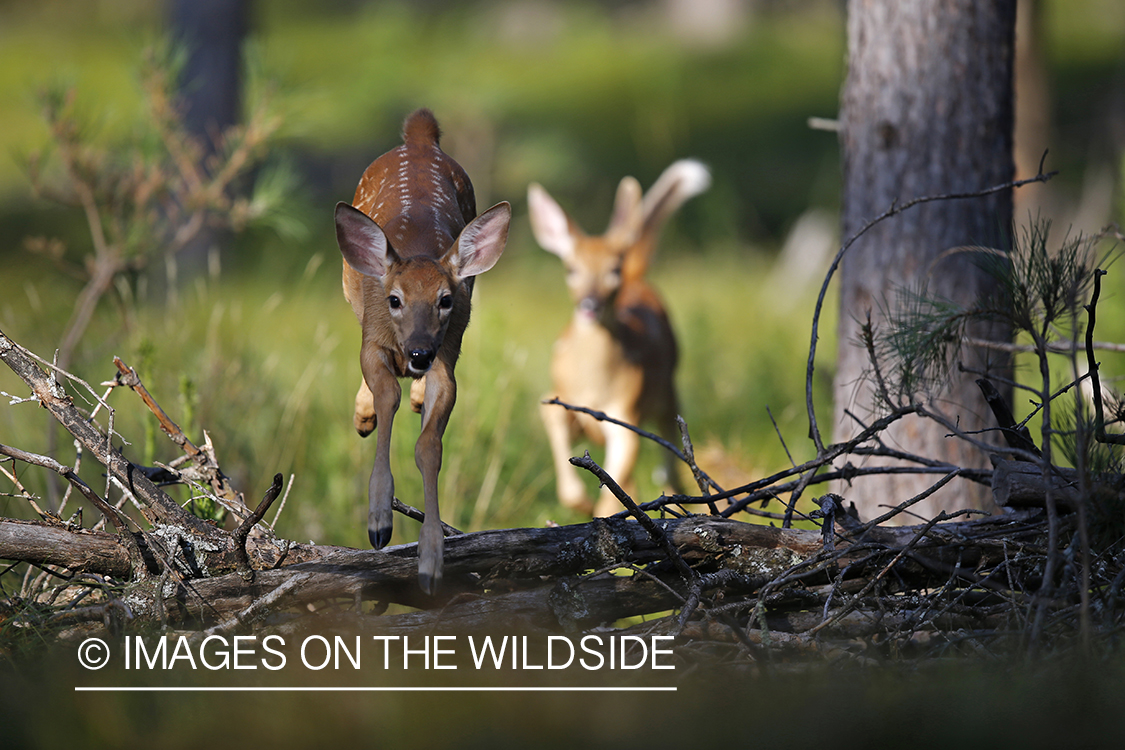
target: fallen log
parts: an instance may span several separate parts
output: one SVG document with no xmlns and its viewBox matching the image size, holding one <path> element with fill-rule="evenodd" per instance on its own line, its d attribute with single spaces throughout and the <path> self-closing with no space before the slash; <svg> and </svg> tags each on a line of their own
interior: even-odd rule
<svg viewBox="0 0 1125 750">
<path fill-rule="evenodd" d="M 0 559 L 28 562 L 38 565 L 58 566 L 74 572 L 89 572 L 124 578 L 130 575 L 131 568 L 128 553 L 114 534 L 50 525 L 44 523 L 6 519 L 0 519 Z"/>
<path fill-rule="evenodd" d="M 1076 510 L 1082 497 L 1094 499 L 1113 495 L 1120 496 L 1125 483 L 1125 475 L 1110 472 L 1091 475 L 1086 488 L 1082 487 L 1079 472 L 1071 467 L 1050 466 L 1049 479 L 1044 478 L 1043 466 L 1038 463 L 1010 460 L 993 457 L 992 491 L 998 506 L 1010 508 L 1045 508 L 1048 486 L 1055 502 L 1064 510 Z"/>
<path fill-rule="evenodd" d="M 414 626 L 437 630 L 483 630 L 516 623 L 530 629 L 563 631 L 679 607 L 686 587 L 668 562 L 663 546 L 633 520 L 600 519 L 584 524 L 554 528 L 491 530 L 449 537 L 446 550 L 447 584 L 439 597 L 424 597 L 416 587 L 416 544 L 401 545 L 380 551 L 261 541 L 251 549 L 256 569 L 252 581 L 236 572 L 192 577 L 190 568 L 177 564 L 175 576 L 132 583 L 123 598 L 137 623 L 150 622 L 199 625 L 223 632 L 253 630 L 276 620 L 279 613 L 301 611 L 333 601 L 401 603 L 423 611 L 374 619 L 370 627 L 392 634 Z M 877 563 L 880 550 L 892 552 L 910 543 L 919 533 L 919 527 L 872 528 L 850 538 L 841 531 L 835 553 L 827 554 L 818 530 L 782 529 L 711 516 L 655 520 L 686 563 L 731 593 L 749 593 L 791 575 L 802 586 L 827 584 L 832 571 L 846 570 L 849 577 L 863 576 Z M 115 535 L 30 522 L 0 521 L 0 558 L 18 559 L 127 580 L 131 568 L 125 548 Z M 942 578 L 953 560 L 962 566 L 992 565 L 1003 558 L 1005 546 L 992 543 L 994 536 L 1004 536 L 1009 554 L 1025 515 L 935 525 L 913 548 L 937 564 L 918 567 L 910 574 L 917 583 Z M 135 535 L 139 544 L 155 561 L 177 558 L 148 533 Z M 623 567 L 647 567 L 645 575 L 579 578 L 587 573 Z M 273 568 L 260 567 L 269 556 Z"/>
<path fill-rule="evenodd" d="M 444 607 L 458 595 L 470 590 L 481 595 L 523 586 L 538 586 L 544 577 L 559 578 L 628 565 L 648 565 L 666 559 L 662 548 L 634 521 L 600 519 L 584 524 L 554 528 L 493 530 L 460 535 L 446 539 L 445 567 L 449 581 L 438 597 L 423 597 L 416 587 L 416 544 L 403 545 L 380 551 L 334 549 L 325 555 L 276 569 L 259 571 L 251 583 L 234 573 L 185 582 L 164 605 L 170 618 L 183 620 L 200 617 L 206 622 L 235 620 L 240 626 L 262 620 L 268 613 L 340 598 L 402 603 L 426 609 Z M 759 526 L 717 517 L 703 516 L 657 521 L 688 564 L 714 568 L 723 567 L 763 583 L 819 553 L 821 548 L 819 532 Z M 644 607 L 591 616 L 605 621 L 648 611 Z M 502 607 L 492 622 L 503 622 L 505 615 Z M 662 599 L 658 609 L 669 605 Z"/>
<path fill-rule="evenodd" d="M 1053 467 L 1048 481 L 1044 479 L 1042 465 L 1031 462 L 994 458 L 993 463 L 992 489 L 994 499 L 999 506 L 1016 508 L 1045 507 L 1048 485 L 1056 503 L 1065 508 L 1072 509 L 1076 507 L 1080 494 L 1077 471 L 1071 468 Z"/>
</svg>

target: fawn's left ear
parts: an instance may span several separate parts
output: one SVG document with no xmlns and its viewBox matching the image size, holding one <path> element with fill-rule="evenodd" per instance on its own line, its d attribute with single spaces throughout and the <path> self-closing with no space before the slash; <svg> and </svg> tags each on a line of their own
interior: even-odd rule
<svg viewBox="0 0 1125 750">
<path fill-rule="evenodd" d="M 508 202 L 502 202 L 485 211 L 466 226 L 461 232 L 454 247 L 456 256 L 454 259 L 459 277 L 466 278 L 482 274 L 493 267 L 505 248 L 512 209 Z"/>
</svg>

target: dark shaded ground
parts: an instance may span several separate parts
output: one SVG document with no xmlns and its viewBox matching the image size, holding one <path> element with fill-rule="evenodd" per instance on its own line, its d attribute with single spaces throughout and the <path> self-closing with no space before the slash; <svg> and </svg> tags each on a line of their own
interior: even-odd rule
<svg viewBox="0 0 1125 750">
<path fill-rule="evenodd" d="M 776 665 L 769 675 L 719 668 L 678 669 L 671 672 L 475 671 L 470 663 L 457 671 L 383 670 L 381 660 L 365 658 L 363 669 L 255 671 L 123 671 L 118 664 L 94 673 L 78 666 L 75 647 L 66 646 L 0 670 L 0 746 L 90 747 L 117 746 L 197 747 L 204 741 L 271 747 L 352 743 L 430 747 L 690 747 L 727 745 L 760 747 L 1119 747 L 1125 736 L 1125 673 L 1119 660 L 1084 663 L 1074 657 L 1013 666 L 985 660 L 837 669 L 822 664 Z M 661 685 L 678 687 L 676 692 L 221 692 L 99 693 L 75 692 L 75 685 L 293 685 L 343 687 L 360 685 L 465 686 Z"/>
</svg>

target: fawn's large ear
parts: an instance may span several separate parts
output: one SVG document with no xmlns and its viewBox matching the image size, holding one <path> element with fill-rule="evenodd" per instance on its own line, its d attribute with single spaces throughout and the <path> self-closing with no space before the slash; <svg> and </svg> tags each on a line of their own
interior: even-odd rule
<svg viewBox="0 0 1125 750">
<path fill-rule="evenodd" d="M 624 244 L 630 244 L 634 241 L 641 226 L 643 217 L 642 208 L 642 190 L 639 182 L 634 177 L 625 177 L 620 181 L 615 198 L 613 213 L 606 234 L 614 237 Z"/>
<path fill-rule="evenodd" d="M 461 232 L 455 245 L 457 273 L 462 279 L 482 274 L 493 267 L 505 248 L 512 209 L 508 202 L 502 202 L 485 211 L 466 226 Z"/>
<path fill-rule="evenodd" d="M 539 184 L 533 182 L 528 189 L 529 216 L 534 236 L 541 247 L 565 260 L 570 258 L 574 252 L 576 227 L 563 210 Z"/>
<path fill-rule="evenodd" d="M 355 270 L 365 275 L 381 279 L 386 273 L 388 248 L 386 236 L 377 223 L 361 211 L 346 203 L 340 201 L 335 208 L 335 220 L 337 241 L 345 261 Z"/>
</svg>

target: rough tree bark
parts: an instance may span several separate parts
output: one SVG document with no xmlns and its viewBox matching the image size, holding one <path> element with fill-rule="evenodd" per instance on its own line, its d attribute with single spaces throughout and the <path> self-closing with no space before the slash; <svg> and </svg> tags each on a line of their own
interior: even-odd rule
<svg viewBox="0 0 1125 750">
<path fill-rule="evenodd" d="M 974 0 L 851 0 L 848 5 L 848 71 L 842 94 L 840 133 L 843 163 L 842 234 L 847 238 L 894 204 L 922 196 L 974 191 L 1013 179 L 1013 75 L 1015 0 L 981 3 Z M 876 326 L 899 288 L 927 278 L 929 294 L 961 302 L 971 301 L 992 282 L 967 254 L 944 254 L 951 248 L 972 244 L 1005 249 L 1013 215 L 1010 189 L 979 199 L 929 202 L 877 224 L 856 243 L 842 262 L 837 370 L 834 383 L 836 440 L 843 440 L 861 429 L 856 420 L 871 421 L 874 402 L 870 382 L 862 376 L 871 369 L 866 350 L 857 342 L 861 322 L 870 310 Z M 886 445 L 965 467 L 982 465 L 988 459 L 935 423 L 913 417 L 896 424 L 883 439 Z M 955 373 L 942 391 L 930 395 L 931 404 L 969 431 L 993 426 L 972 375 Z M 925 476 L 881 475 L 841 489 L 866 518 L 877 515 L 879 505 L 897 504 L 923 490 L 929 480 Z M 987 491 L 959 480 L 913 509 L 926 518 L 953 507 L 990 507 Z M 961 357 L 966 366 L 1003 372 L 1008 369 L 1007 359 L 993 351 L 964 349 Z M 972 334 L 994 340 L 1010 339 L 1008 331 L 995 327 Z"/>
</svg>

